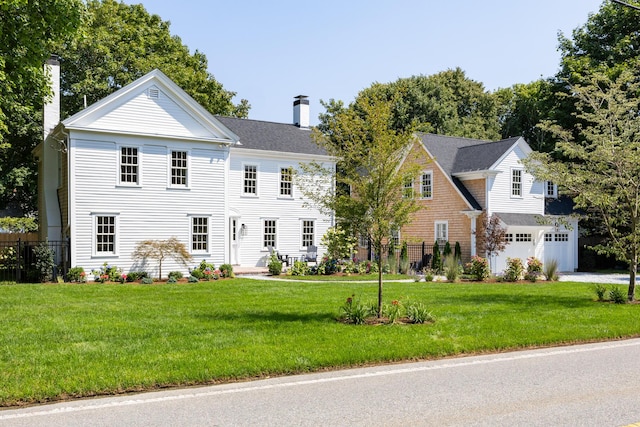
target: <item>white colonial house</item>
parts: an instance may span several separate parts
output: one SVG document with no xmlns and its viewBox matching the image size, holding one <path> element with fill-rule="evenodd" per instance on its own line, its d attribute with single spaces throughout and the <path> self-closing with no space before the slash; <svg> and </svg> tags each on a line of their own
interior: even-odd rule
<svg viewBox="0 0 640 427">
<path fill-rule="evenodd" d="M 265 266 L 270 246 L 295 259 L 307 253 L 308 246 L 319 246 L 320 239 L 334 219 L 306 206 L 292 178 L 292 171 L 304 162 L 317 161 L 333 166 L 333 161 L 313 143 L 308 126 L 308 101 L 302 96 L 293 103 L 297 125 L 264 122 L 213 116 L 159 70 L 155 70 L 59 123 L 59 63 L 51 59 L 47 65 L 52 72 L 55 96 L 51 104 L 45 106 L 45 139 L 34 151 L 39 163 L 39 211 L 41 239 L 70 241 L 71 264 L 90 271 L 106 263 L 120 267 L 123 272 L 144 270 L 157 277 L 157 262 L 140 263 L 131 257 L 138 242 L 151 239 L 160 240 L 176 237 L 189 249 L 195 264 L 203 260 L 219 265 L 225 263 L 241 266 Z M 186 271 L 185 267 L 168 258 L 163 264 L 163 272 L 174 270 Z"/>
</svg>

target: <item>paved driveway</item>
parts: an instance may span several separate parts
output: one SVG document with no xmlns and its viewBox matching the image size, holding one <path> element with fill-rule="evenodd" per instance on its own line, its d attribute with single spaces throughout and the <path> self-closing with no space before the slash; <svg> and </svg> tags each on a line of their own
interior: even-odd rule
<svg viewBox="0 0 640 427">
<path fill-rule="evenodd" d="M 561 273 L 559 281 L 568 281 L 592 283 L 616 284 L 625 285 L 629 285 L 629 274 L 627 273 L 604 274 L 580 272 L 573 273 Z"/>
</svg>

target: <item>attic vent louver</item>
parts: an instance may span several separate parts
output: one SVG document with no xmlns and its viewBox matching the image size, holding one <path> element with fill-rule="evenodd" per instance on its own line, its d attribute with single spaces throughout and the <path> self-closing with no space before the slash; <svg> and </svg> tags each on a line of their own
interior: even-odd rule
<svg viewBox="0 0 640 427">
<path fill-rule="evenodd" d="M 150 88 L 148 92 L 148 94 L 149 98 L 153 98 L 155 99 L 159 98 L 159 90 L 155 88 Z"/>
</svg>

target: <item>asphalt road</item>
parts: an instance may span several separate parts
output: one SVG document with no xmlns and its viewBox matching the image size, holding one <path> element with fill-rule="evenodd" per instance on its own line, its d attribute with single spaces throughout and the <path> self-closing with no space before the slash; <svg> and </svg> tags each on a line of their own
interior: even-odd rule
<svg viewBox="0 0 640 427">
<path fill-rule="evenodd" d="M 345 426 L 475 426 L 623 426 L 640 421 L 640 339 L 630 340 L 392 365 L 277 378 L 249 382 L 68 402 L 27 408 L 0 410 L 0 426 Z"/>
</svg>

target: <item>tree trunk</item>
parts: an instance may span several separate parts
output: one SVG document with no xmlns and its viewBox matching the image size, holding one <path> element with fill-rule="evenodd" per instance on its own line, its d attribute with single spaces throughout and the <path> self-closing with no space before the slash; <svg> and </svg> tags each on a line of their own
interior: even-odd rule
<svg viewBox="0 0 640 427">
<path fill-rule="evenodd" d="M 632 258 L 632 263 L 631 261 L 629 269 L 630 271 L 630 275 L 628 291 L 628 301 L 632 302 L 635 298 L 635 290 L 637 270 L 638 256 L 635 250 L 634 250 Z"/>
<path fill-rule="evenodd" d="M 378 318 L 382 317 L 382 299 L 383 295 L 382 264 L 382 258 L 381 254 L 379 254 L 378 259 L 378 309 L 377 316 Z"/>
</svg>

